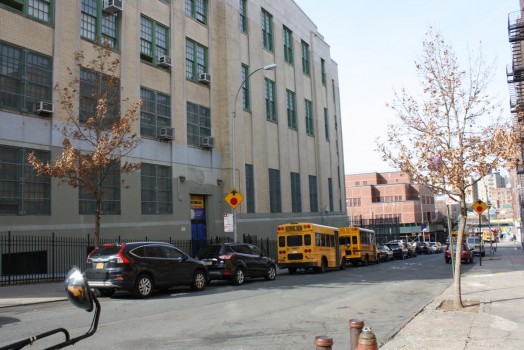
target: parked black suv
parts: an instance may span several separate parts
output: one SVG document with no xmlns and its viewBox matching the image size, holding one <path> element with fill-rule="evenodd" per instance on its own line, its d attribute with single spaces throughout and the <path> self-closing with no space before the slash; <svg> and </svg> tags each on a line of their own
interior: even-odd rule
<svg viewBox="0 0 524 350">
<path fill-rule="evenodd" d="M 88 255 L 87 262 L 86 276 L 89 286 L 99 291 L 102 296 L 111 296 L 115 290 L 120 289 L 131 291 L 137 297 L 144 298 L 150 296 L 154 289 L 167 289 L 176 285 L 189 285 L 194 290 L 203 290 L 208 280 L 208 272 L 204 263 L 192 258 L 171 244 L 159 242 L 134 242 L 132 243 L 123 243 L 107 244 L 96 248 Z"/>
<path fill-rule="evenodd" d="M 196 258 L 203 261 L 207 266 L 210 280 L 229 280 L 238 285 L 243 284 L 246 278 L 250 278 L 263 277 L 267 280 L 273 280 L 276 276 L 276 264 L 274 259 L 264 255 L 263 251 L 254 245 L 241 243 L 224 243 L 209 245 L 201 248 Z"/>
</svg>

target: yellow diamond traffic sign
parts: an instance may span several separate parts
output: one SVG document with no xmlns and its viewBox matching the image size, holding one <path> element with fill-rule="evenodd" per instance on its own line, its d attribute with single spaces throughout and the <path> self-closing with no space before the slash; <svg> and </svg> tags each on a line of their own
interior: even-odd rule
<svg viewBox="0 0 524 350">
<path fill-rule="evenodd" d="M 478 213 L 479 215 L 483 213 L 487 208 L 488 210 L 488 205 L 481 200 L 480 199 L 478 200 L 472 204 L 472 209 Z"/>
<path fill-rule="evenodd" d="M 235 208 L 243 201 L 244 197 L 235 189 L 233 189 L 226 195 L 225 200 L 230 206 L 230 207 L 234 209 Z"/>
</svg>

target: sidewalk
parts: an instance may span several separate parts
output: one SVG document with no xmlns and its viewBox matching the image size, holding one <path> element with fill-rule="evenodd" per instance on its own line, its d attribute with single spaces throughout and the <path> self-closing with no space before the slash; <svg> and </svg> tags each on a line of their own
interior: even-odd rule
<svg viewBox="0 0 524 350">
<path fill-rule="evenodd" d="M 0 309 L 6 307 L 21 305 L 33 304 L 57 301 L 63 300 L 67 300 L 64 287 L 64 282 L 57 282 L 55 283 L 27 284 L 4 286 L 0 287 Z"/>
<path fill-rule="evenodd" d="M 442 294 L 438 296 L 397 333 L 393 338 L 379 348 L 384 350 L 413 349 L 444 349 L 448 350 L 505 349 L 524 349 L 524 254 L 521 249 L 520 242 L 504 242 L 498 244 L 498 248 L 493 256 L 488 255 L 490 250 L 486 250 L 487 255 L 482 258 L 482 266 L 479 266 L 479 257 L 475 257 L 474 265 L 468 272 L 463 273 L 461 281 L 462 299 L 464 304 L 474 304 L 463 311 L 446 311 L 440 306 L 447 300 L 454 301 L 454 287 L 452 283 Z M 385 341 L 378 339 L 379 345 Z"/>
</svg>

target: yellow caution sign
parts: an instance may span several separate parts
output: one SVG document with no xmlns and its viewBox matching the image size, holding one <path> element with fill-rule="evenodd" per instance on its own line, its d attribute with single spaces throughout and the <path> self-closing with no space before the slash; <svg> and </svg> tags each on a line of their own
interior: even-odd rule
<svg viewBox="0 0 524 350">
<path fill-rule="evenodd" d="M 235 208 L 239 205 L 240 205 L 244 198 L 236 189 L 232 189 L 225 197 L 225 201 L 230 205 L 230 207 L 234 209 Z"/>
</svg>

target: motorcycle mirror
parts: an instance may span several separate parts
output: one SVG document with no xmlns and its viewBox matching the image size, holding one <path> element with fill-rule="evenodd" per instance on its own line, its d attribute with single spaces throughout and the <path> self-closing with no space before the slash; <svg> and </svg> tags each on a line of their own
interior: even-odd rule
<svg viewBox="0 0 524 350">
<path fill-rule="evenodd" d="M 65 292 L 70 302 L 76 306 L 90 312 L 93 310 L 93 297 L 90 289 L 85 278 L 84 277 L 78 267 L 73 267 L 69 272 L 65 280 Z"/>
</svg>

